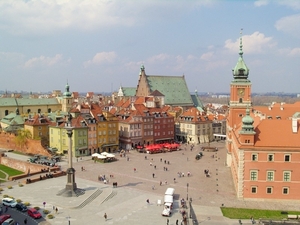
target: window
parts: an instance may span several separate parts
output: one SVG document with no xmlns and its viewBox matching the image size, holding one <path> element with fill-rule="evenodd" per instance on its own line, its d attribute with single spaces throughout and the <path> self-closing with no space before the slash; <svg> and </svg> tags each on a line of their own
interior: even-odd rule
<svg viewBox="0 0 300 225">
<path fill-rule="evenodd" d="M 284 156 L 284 161 L 286 162 L 290 162 L 290 155 L 288 154 Z"/>
<path fill-rule="evenodd" d="M 288 182 L 292 181 L 291 180 L 291 172 L 289 171 L 284 171 L 283 174 L 283 181 Z"/>
<path fill-rule="evenodd" d="M 268 160 L 269 162 L 274 161 L 274 154 L 268 154 Z"/>
<path fill-rule="evenodd" d="M 256 181 L 258 176 L 258 171 L 254 170 L 256 171 L 253 170 L 251 171 L 250 172 L 250 178 L 252 181 Z"/>
<path fill-rule="evenodd" d="M 272 194 L 273 188 L 271 187 L 267 187 L 266 190 L 267 194 Z"/>
<path fill-rule="evenodd" d="M 41 130 L 43 128 L 40 126 L 39 125 L 38 130 Z"/>
<path fill-rule="evenodd" d="M 289 188 L 287 187 L 283 187 L 282 192 L 282 194 L 286 194 L 285 195 L 289 193 Z"/>
<path fill-rule="evenodd" d="M 267 171 L 267 181 L 274 181 L 274 171 Z"/>
<path fill-rule="evenodd" d="M 258 154 L 252 154 L 252 161 L 257 161 L 258 159 Z"/>
<path fill-rule="evenodd" d="M 257 188 L 258 187 L 255 186 L 251 187 L 251 193 L 257 193 Z"/>
</svg>

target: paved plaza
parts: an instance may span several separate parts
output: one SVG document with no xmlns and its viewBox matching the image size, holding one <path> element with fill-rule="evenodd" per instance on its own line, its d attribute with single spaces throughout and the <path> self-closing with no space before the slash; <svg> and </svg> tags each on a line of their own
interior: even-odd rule
<svg viewBox="0 0 300 225">
<path fill-rule="evenodd" d="M 225 166 L 226 156 L 226 151 L 224 147 L 224 142 L 215 142 L 210 145 L 218 148 L 218 152 L 203 152 L 204 156 L 199 160 L 195 159 L 196 153 L 200 152 L 201 145 L 196 145 L 191 152 L 189 145 L 183 145 L 181 150 L 168 153 L 150 154 L 139 153 L 131 150 L 124 158 L 117 155 L 118 161 L 107 163 L 96 163 L 88 156 L 73 162 L 76 173 L 76 182 L 78 187 L 85 190 L 85 194 L 78 197 L 67 198 L 55 195 L 66 186 L 66 177 L 62 177 L 45 180 L 19 187 L 15 181 L 9 184 L 15 184 L 12 190 L 4 187 L 2 194 L 7 194 L 19 199 L 30 202 L 34 206 L 43 207 L 43 202 L 47 202 L 45 208 L 52 211 L 54 205 L 58 209 L 58 213 L 53 212 L 55 218 L 41 222 L 40 224 L 90 224 L 129 224 L 133 225 L 142 224 L 167 224 L 167 217 L 160 216 L 164 206 L 157 205 L 157 200 L 163 200 L 163 195 L 168 186 L 175 188 L 175 201 L 173 214 L 169 219 L 169 225 L 174 225 L 177 218 L 180 224 L 181 217 L 179 203 L 180 198 L 192 199 L 192 216 L 189 220 L 189 224 L 239 224 L 237 219 L 231 220 L 223 217 L 219 206 L 221 206 L 289 210 L 297 210 L 297 205 L 287 202 L 249 201 L 237 200 L 234 189 L 229 168 Z M 97 179 L 104 174 L 109 180 L 108 185 Z M 67 163 L 64 161 L 60 163 L 63 169 L 67 168 Z M 205 177 L 204 170 L 209 170 L 210 177 Z M 117 188 L 112 187 L 113 182 L 119 183 Z M 243 220 L 243 224 L 250 224 L 250 220 Z M 108 216 L 107 220 L 103 219 L 105 212 Z M 180 178 L 177 173 L 185 173 Z M 145 201 L 150 199 L 150 205 Z M 189 171 L 191 175 L 187 177 Z M 190 212 L 190 208 L 186 211 Z"/>
</svg>

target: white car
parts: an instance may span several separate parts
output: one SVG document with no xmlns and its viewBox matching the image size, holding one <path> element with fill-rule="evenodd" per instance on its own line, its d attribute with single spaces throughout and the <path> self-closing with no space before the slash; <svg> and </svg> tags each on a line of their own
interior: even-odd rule
<svg viewBox="0 0 300 225">
<path fill-rule="evenodd" d="M 16 207 L 17 203 L 14 199 L 10 198 L 6 197 L 8 198 L 3 198 L 2 200 L 2 204 L 6 206 L 15 207 Z"/>
</svg>

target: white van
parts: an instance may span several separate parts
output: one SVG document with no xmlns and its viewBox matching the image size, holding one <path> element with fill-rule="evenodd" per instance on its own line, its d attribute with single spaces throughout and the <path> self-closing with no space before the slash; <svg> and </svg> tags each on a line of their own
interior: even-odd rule
<svg viewBox="0 0 300 225">
<path fill-rule="evenodd" d="M 166 193 L 165 191 L 165 195 L 169 195 L 173 196 L 175 191 L 175 189 L 173 188 L 167 188 Z"/>
<path fill-rule="evenodd" d="M 173 188 L 168 188 L 165 193 L 164 200 L 164 208 L 162 214 L 162 216 L 170 216 L 172 212 L 173 204 L 173 195 L 175 191 L 175 189 Z"/>
</svg>

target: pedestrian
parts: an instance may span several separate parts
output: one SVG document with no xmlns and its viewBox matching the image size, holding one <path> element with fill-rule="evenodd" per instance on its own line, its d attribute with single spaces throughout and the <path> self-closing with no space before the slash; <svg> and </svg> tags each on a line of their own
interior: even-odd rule
<svg viewBox="0 0 300 225">
<path fill-rule="evenodd" d="M 134 168 L 134 172 L 136 172 L 136 168 Z"/>
<path fill-rule="evenodd" d="M 155 174 L 153 173 L 152 175 L 154 179 L 155 175 Z"/>
<path fill-rule="evenodd" d="M 152 188 L 152 190 L 155 190 L 155 185 L 153 185 Z"/>
<path fill-rule="evenodd" d="M 176 221 L 176 225 L 178 225 L 178 218 Z"/>
<path fill-rule="evenodd" d="M 16 221 L 15 225 L 19 225 L 18 221 L 17 223 Z"/>
<path fill-rule="evenodd" d="M 83 167 L 81 167 L 81 171 L 83 171 Z"/>
<path fill-rule="evenodd" d="M 129 161 L 129 157 L 127 157 L 127 161 Z"/>
<path fill-rule="evenodd" d="M 56 215 L 58 212 L 58 208 L 56 206 L 55 212 L 56 210 Z"/>
<path fill-rule="evenodd" d="M 162 162 L 162 158 L 161 157 L 160 162 Z"/>
<path fill-rule="evenodd" d="M 8 206 L 6 206 L 5 211 L 6 213 L 8 210 Z"/>
<path fill-rule="evenodd" d="M 174 178 L 174 183 L 176 183 L 176 178 Z"/>
<path fill-rule="evenodd" d="M 169 225 L 169 219 L 167 219 L 167 225 Z"/>
<path fill-rule="evenodd" d="M 156 169 L 156 165 L 154 165 L 155 170 Z"/>
<path fill-rule="evenodd" d="M 146 201 L 149 205 L 150 203 L 149 199 L 148 198 Z"/>
<path fill-rule="evenodd" d="M 108 214 L 104 213 L 105 222 L 107 219 L 107 215 Z"/>
<path fill-rule="evenodd" d="M 167 185 L 167 180 L 165 180 L 165 184 Z"/>
<path fill-rule="evenodd" d="M 162 181 L 160 181 L 160 186 L 162 186 Z"/>
<path fill-rule="evenodd" d="M 24 219 L 24 224 L 27 224 L 27 218 Z"/>
<path fill-rule="evenodd" d="M 55 210 L 55 206 L 53 204 L 53 210 Z"/>
</svg>

